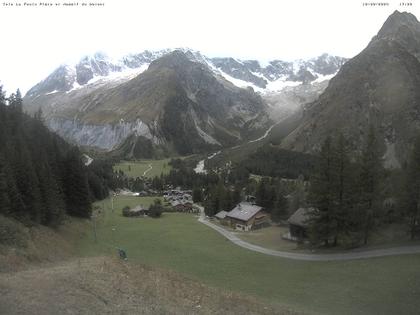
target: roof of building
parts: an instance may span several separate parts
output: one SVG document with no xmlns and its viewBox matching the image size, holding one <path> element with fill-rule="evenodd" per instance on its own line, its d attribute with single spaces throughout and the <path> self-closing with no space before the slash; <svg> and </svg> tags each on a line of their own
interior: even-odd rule
<svg viewBox="0 0 420 315">
<path fill-rule="evenodd" d="M 262 207 L 248 203 L 243 202 L 241 203 L 240 203 L 233 209 L 229 212 L 228 212 L 226 216 L 232 218 L 237 219 L 243 221 L 247 221 L 250 219 L 260 211 L 262 210 Z"/>
<path fill-rule="evenodd" d="M 299 226 L 303 227 L 307 227 L 308 225 L 308 219 L 310 219 L 310 212 L 311 212 L 315 209 L 313 208 L 300 208 L 288 219 L 288 223 Z"/>
<path fill-rule="evenodd" d="M 219 212 L 214 216 L 220 219 L 224 219 L 226 216 L 228 212 L 222 210 L 222 211 Z"/>
</svg>

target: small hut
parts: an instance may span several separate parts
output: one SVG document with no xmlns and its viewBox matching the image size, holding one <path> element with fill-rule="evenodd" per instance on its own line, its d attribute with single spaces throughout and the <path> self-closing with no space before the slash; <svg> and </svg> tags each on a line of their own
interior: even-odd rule
<svg viewBox="0 0 420 315">
<path fill-rule="evenodd" d="M 288 219 L 289 227 L 289 236 L 291 240 L 302 240 L 308 237 L 308 228 L 309 224 L 308 221 L 310 218 L 311 214 L 314 210 L 314 208 L 300 208 Z"/>
<path fill-rule="evenodd" d="M 224 225 L 226 225 L 229 223 L 226 220 L 226 216 L 228 212 L 221 210 L 223 211 L 221 211 L 216 214 L 215 213 L 215 217 L 219 222 L 220 223 Z"/>
</svg>

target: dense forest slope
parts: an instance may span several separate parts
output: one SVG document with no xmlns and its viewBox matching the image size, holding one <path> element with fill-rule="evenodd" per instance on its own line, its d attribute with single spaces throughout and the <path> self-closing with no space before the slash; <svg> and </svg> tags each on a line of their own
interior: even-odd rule
<svg viewBox="0 0 420 315">
<path fill-rule="evenodd" d="M 0 86 L 0 215 L 9 216 L 29 224 L 33 223 L 53 226 L 58 225 L 66 214 L 81 217 L 90 217 L 91 211 L 91 200 L 103 198 L 108 194 L 108 183 L 111 178 L 105 178 L 112 171 L 111 167 L 97 164 L 88 167 L 84 165 L 81 154 L 77 148 L 67 143 L 61 138 L 47 129 L 43 124 L 40 112 L 33 118 L 22 112 L 22 101 L 19 91 L 6 98 Z"/>
</svg>

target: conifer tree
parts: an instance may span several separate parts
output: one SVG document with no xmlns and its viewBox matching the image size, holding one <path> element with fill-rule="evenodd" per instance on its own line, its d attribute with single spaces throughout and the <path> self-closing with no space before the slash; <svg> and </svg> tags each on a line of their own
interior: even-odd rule
<svg viewBox="0 0 420 315">
<path fill-rule="evenodd" d="M 277 198 L 275 202 L 275 204 L 272 211 L 271 212 L 271 217 L 272 221 L 277 222 L 278 222 L 282 219 L 286 219 L 288 215 L 287 206 L 287 201 L 282 192 L 281 191 L 277 193 Z"/>
<path fill-rule="evenodd" d="M 414 146 L 405 171 L 405 182 L 404 187 L 403 200 L 402 204 L 404 209 L 404 215 L 407 220 L 408 225 L 411 239 L 414 239 L 420 229 L 420 136 L 418 136 L 415 141 Z"/>
<path fill-rule="evenodd" d="M 311 179 L 311 186 L 309 200 L 315 209 L 311 214 L 310 227 L 311 237 L 315 242 L 322 241 L 327 247 L 331 238 L 334 238 L 337 234 L 338 223 L 336 217 L 334 199 L 334 191 L 336 182 L 333 167 L 333 145 L 331 137 L 327 137 L 321 148 L 319 163 L 317 170 Z"/>
<path fill-rule="evenodd" d="M 7 181 L 6 168 L 5 160 L 0 154 L 0 214 L 5 215 L 10 215 L 11 209 L 11 204 L 8 192 L 8 185 Z"/>
<path fill-rule="evenodd" d="M 337 232 L 334 238 L 334 245 L 337 245 L 340 237 L 354 243 L 353 236 L 356 231 L 357 227 L 358 214 L 356 210 L 357 202 L 356 177 L 356 167 L 350 162 L 349 153 L 349 149 L 347 141 L 341 132 L 338 136 L 333 152 L 333 171 L 335 184 L 334 185 L 334 192 L 333 196 L 335 209 L 334 210 L 335 219 L 337 222 Z"/>
<path fill-rule="evenodd" d="M 67 213 L 74 216 L 85 217 L 90 217 L 91 213 L 91 207 L 89 195 L 89 191 L 87 177 L 83 169 L 83 165 L 81 159 L 80 154 L 77 149 L 72 149 L 67 154 L 65 161 L 64 189 L 66 198 L 66 203 Z"/>
<path fill-rule="evenodd" d="M 367 244 L 371 231 L 374 229 L 376 223 L 376 219 L 379 214 L 381 197 L 380 192 L 380 185 L 383 174 L 382 161 L 380 150 L 376 135 L 373 126 L 370 126 L 368 136 L 362 152 L 360 164 L 361 166 L 359 187 L 361 191 L 360 196 L 360 208 L 362 216 L 362 221 L 361 222 L 363 234 L 363 240 L 364 244 Z"/>
</svg>

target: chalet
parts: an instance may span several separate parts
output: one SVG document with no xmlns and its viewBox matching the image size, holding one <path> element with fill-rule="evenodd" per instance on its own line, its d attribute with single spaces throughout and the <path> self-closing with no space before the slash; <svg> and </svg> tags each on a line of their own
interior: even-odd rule
<svg viewBox="0 0 420 315">
<path fill-rule="evenodd" d="M 302 240 L 308 237 L 308 225 L 309 227 L 308 220 L 310 219 L 311 213 L 315 208 L 300 208 L 288 219 L 289 227 L 289 233 L 286 238 L 297 241 Z"/>
<path fill-rule="evenodd" d="M 133 217 L 142 216 L 148 215 L 149 210 L 145 208 L 141 205 L 139 205 L 133 208 L 127 208 L 123 209 L 123 216 L 129 217 Z"/>
<path fill-rule="evenodd" d="M 268 218 L 267 214 L 262 211 L 262 207 L 248 203 L 243 202 L 240 203 L 233 209 L 227 213 L 225 219 L 231 227 L 238 230 L 247 231 L 254 229 L 260 228 L 268 224 Z"/>
</svg>

